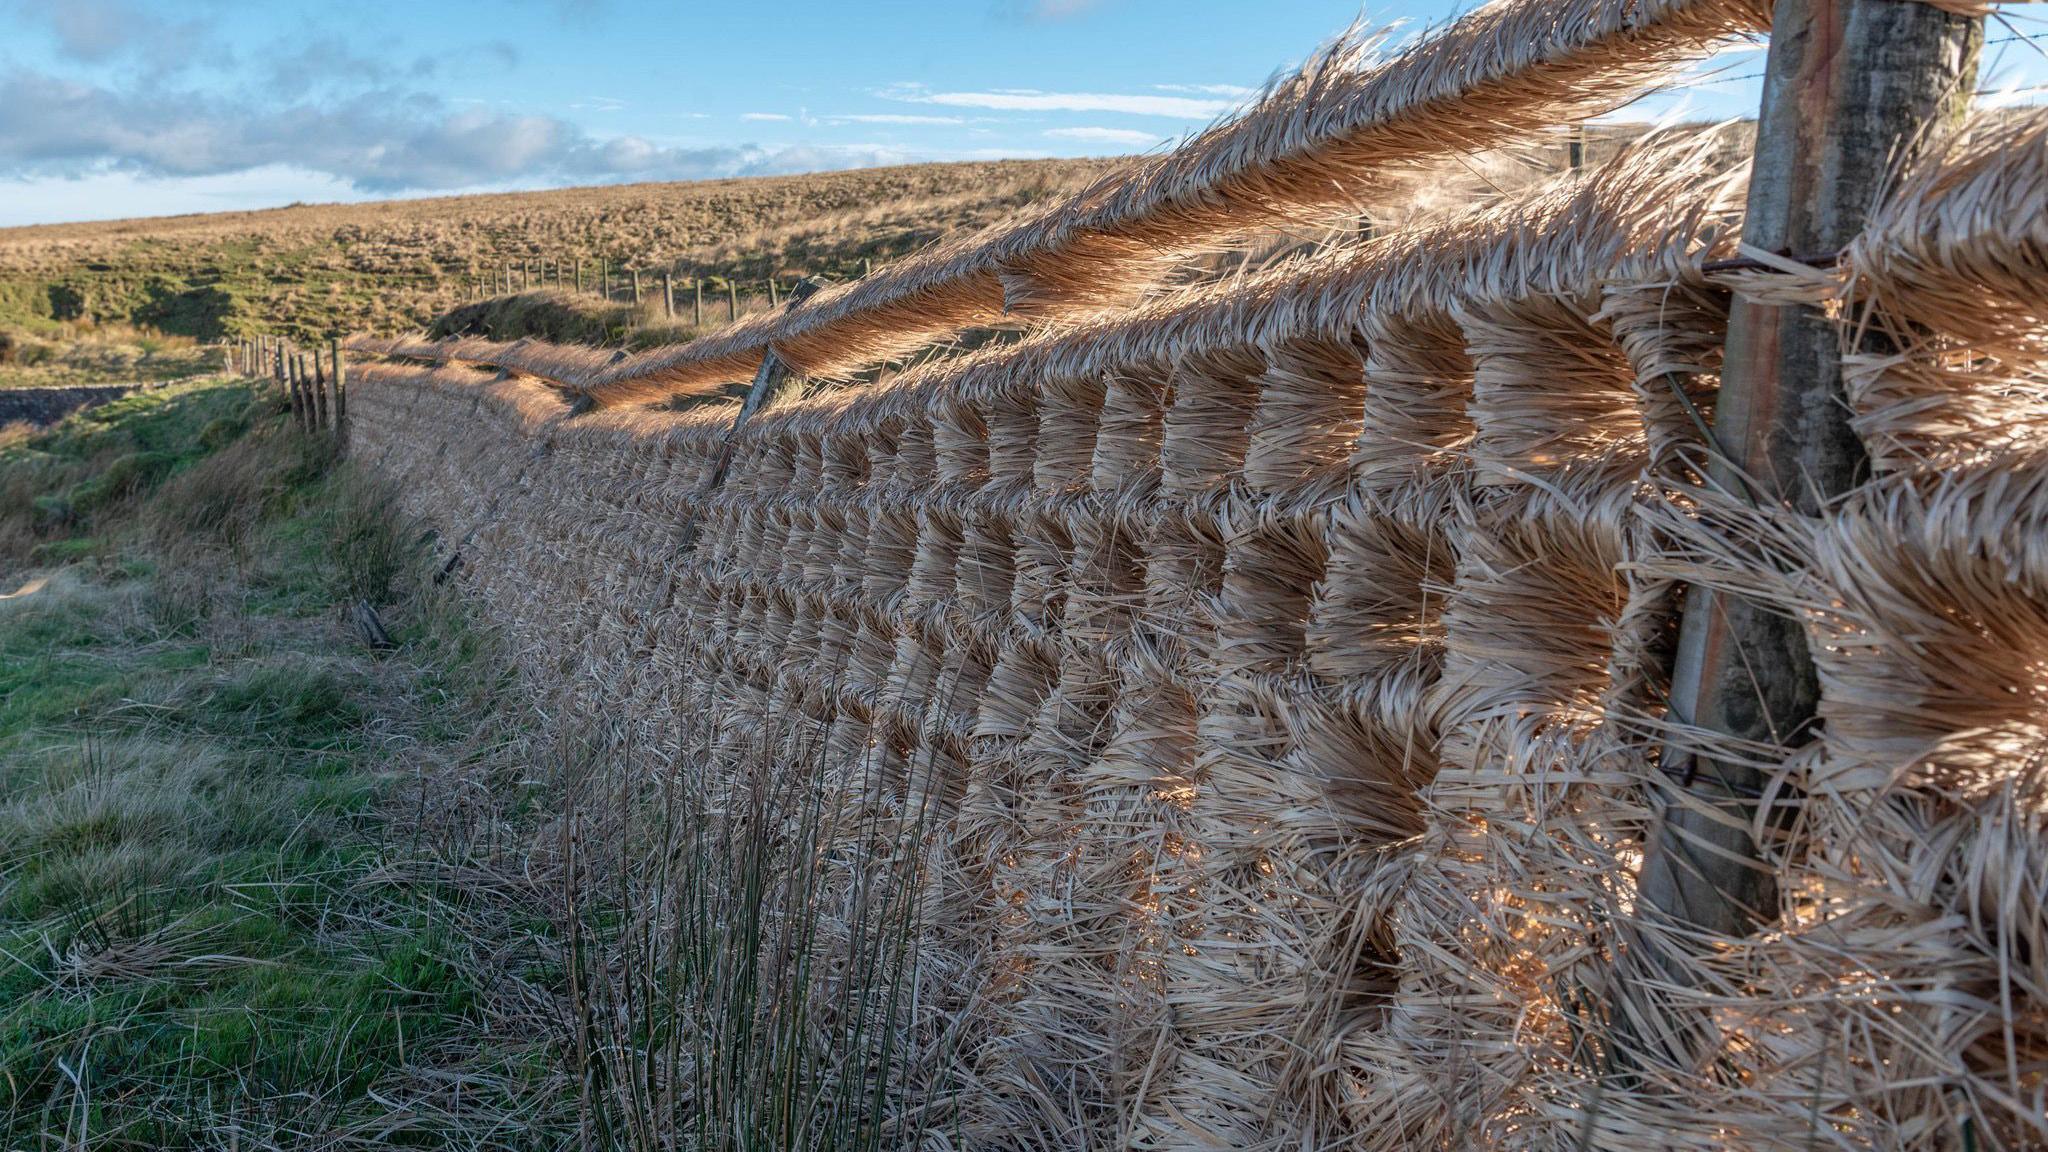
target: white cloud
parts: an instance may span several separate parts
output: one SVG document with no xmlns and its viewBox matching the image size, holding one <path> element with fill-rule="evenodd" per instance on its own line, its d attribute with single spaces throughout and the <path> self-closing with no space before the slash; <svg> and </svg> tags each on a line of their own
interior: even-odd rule
<svg viewBox="0 0 2048 1152">
<path fill-rule="evenodd" d="M 0 74 L 0 179 L 84 176 L 116 172 L 148 177 L 205 177 L 272 166 L 331 176 L 358 190 L 381 192 L 462 188 L 512 181 L 538 182 L 687 179 L 731 175 L 771 154 L 753 145 L 697 148 L 662 146 L 634 136 L 597 137 L 562 119 L 459 106 L 423 93 L 370 92 L 348 99 L 300 102 L 257 111 L 231 98 L 161 87 L 114 88 L 17 70 Z"/>
<path fill-rule="evenodd" d="M 1162 143 L 1163 137 L 1157 133 L 1097 126 L 1046 129 L 1043 134 L 1047 137 L 1124 146 L 1149 147 Z"/>
<path fill-rule="evenodd" d="M 1242 99 L 1256 94 L 1258 89 L 1232 84 L 1153 84 L 1152 88 L 1157 91 L 1215 96 Z"/>
<path fill-rule="evenodd" d="M 845 114 L 825 117 L 827 122 L 896 125 L 925 125 L 956 126 L 965 124 L 966 120 L 959 117 L 906 114 Z"/>
<path fill-rule="evenodd" d="M 740 115 L 740 119 L 744 121 L 761 122 L 782 122 L 791 121 L 792 117 L 786 114 L 757 112 L 747 112 Z"/>
<path fill-rule="evenodd" d="M 1045 20 L 1058 20 L 1072 17 L 1096 7 L 1100 0 L 1008 0 L 1007 4 L 999 6 L 999 10 L 1006 9 L 1010 12 L 1030 19 Z"/>
<path fill-rule="evenodd" d="M 1003 89 L 974 92 L 931 92 L 918 87 L 901 87 L 880 92 L 884 98 L 906 102 L 1009 111 L 1044 112 L 1104 112 L 1172 118 L 1209 120 L 1234 108 L 1232 101 L 1181 96 L 1090 93 L 1069 93 Z"/>
</svg>

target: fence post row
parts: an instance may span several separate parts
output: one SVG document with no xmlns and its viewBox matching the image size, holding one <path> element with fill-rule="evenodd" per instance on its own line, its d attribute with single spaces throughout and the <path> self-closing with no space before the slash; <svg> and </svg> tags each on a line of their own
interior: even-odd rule
<svg viewBox="0 0 2048 1152">
<path fill-rule="evenodd" d="M 329 338 L 325 363 L 318 347 L 304 352 L 285 338 L 258 334 L 223 344 L 225 368 L 251 379 L 267 375 L 279 386 L 289 404 L 294 425 L 302 431 L 330 430 L 345 437 L 347 429 L 347 401 L 345 361 L 339 338 Z"/>
<path fill-rule="evenodd" d="M 1852 3 L 1845 0 L 1777 0 L 1742 241 L 1758 249 L 1797 258 L 1831 256 L 1861 231 L 1883 179 L 1935 122 L 1960 116 L 1968 102 L 1983 34 L 1981 19 L 1956 15 L 1929 4 Z M 1869 472 L 1866 451 L 1848 421 L 1838 330 L 1818 310 L 1804 305 L 1769 306 L 1737 294 L 1730 311 L 1709 472 L 1717 487 L 1737 498 L 1815 516 Z M 1639 892 L 1650 914 L 1704 935 L 1745 936 L 1777 919 L 1775 877 L 1751 832 L 1768 775 L 1755 766 L 1674 751 L 1668 805 L 1649 835 Z M 1816 667 L 1799 621 L 1741 597 L 1695 587 L 1686 598 L 1670 696 L 1673 720 L 1741 742 L 1795 745 L 1812 739 L 1819 693 Z M 1684 981 L 1685 966 L 1665 964 L 1673 981 Z M 1867 335 L 1861 352 L 1886 352 Z M 1616 1010 L 1616 1020 L 1656 1017 Z M 1680 930 L 1671 939 L 1699 938 Z"/>
</svg>

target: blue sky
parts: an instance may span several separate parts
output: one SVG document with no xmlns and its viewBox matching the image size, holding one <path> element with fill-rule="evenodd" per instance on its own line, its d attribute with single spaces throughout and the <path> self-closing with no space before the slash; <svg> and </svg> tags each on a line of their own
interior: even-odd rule
<svg viewBox="0 0 2048 1152">
<path fill-rule="evenodd" d="M 1357 19 L 1416 30 L 1463 10 L 1435 0 L 1392 0 L 1361 11 L 1355 0 L 785 0 L 764 3 L 616 0 L 381 0 L 236 2 L 222 0 L 0 0 L 0 225 L 619 181 L 761 174 L 898 162 L 1148 151 L 1202 126 Z M 1748 49 L 1709 64 L 1688 90 L 1631 110 L 1644 115 L 1739 115 L 1754 110 L 1762 51 Z"/>
</svg>

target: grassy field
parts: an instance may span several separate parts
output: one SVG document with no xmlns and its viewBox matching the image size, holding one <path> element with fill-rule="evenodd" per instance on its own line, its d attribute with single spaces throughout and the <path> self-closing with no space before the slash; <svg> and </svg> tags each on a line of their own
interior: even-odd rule
<svg viewBox="0 0 2048 1152">
<path fill-rule="evenodd" d="M 493 864 L 497 829 L 524 804 L 517 728 L 498 713 L 504 679 L 490 645 L 451 599 L 417 576 L 415 536 L 391 513 L 389 493 L 336 457 L 331 442 L 289 434 L 275 404 L 240 384 L 209 379 L 127 397 L 0 448 L 0 1148 L 329 1147 L 422 1143 L 453 1147 L 554 1147 L 570 1130 L 573 1104 L 552 1018 L 562 975 L 543 906 Z M 335 609 L 358 598 L 380 607 L 398 647 L 371 651 Z"/>
<path fill-rule="evenodd" d="M 0 229 L 0 328 L 45 332 L 66 321 L 125 322 L 204 339 L 264 330 L 307 338 L 351 331 L 419 328 L 462 299 L 471 275 L 525 260 L 583 261 L 594 283 L 599 260 L 650 270 L 671 268 L 758 284 L 766 276 L 858 275 L 864 260 L 885 263 L 957 230 L 979 227 L 1105 170 L 1103 161 L 1007 161 L 904 167 L 797 176 L 336 205 L 113 222 Z"/>
<path fill-rule="evenodd" d="M 0 389 L 85 386 L 113 383 L 161 383 L 189 379 L 219 368 L 220 353 L 203 348 L 194 338 L 116 323 L 104 325 L 72 326 L 41 335 L 26 331 L 0 332 Z"/>
<path fill-rule="evenodd" d="M 910 1002 L 916 857 L 828 900 L 823 859 L 773 830 L 816 825 L 830 805 L 820 782 L 711 811 L 710 781 L 685 763 L 664 774 L 602 732 L 559 726 L 532 707 L 454 581 L 437 585 L 433 537 L 395 512 L 393 493 L 322 437 L 296 433 L 273 392 L 207 375 L 126 396 L 38 431 L 16 425 L 0 443 L 0 1148 L 884 1149 L 923 1102 L 935 1066 L 897 1046 Z M 373 648 L 344 608 L 373 605 L 394 644 Z M 822 988 L 809 974 L 827 968 L 857 975 Z M 852 937 L 828 926 L 870 924 Z"/>
</svg>

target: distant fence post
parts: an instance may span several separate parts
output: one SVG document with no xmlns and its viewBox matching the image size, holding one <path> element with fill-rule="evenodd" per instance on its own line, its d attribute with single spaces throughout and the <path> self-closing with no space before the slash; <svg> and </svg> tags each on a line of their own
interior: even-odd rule
<svg viewBox="0 0 2048 1152">
<path fill-rule="evenodd" d="M 327 375 L 322 366 L 319 350 L 315 347 L 311 354 L 312 378 L 316 411 L 315 422 L 316 428 L 324 429 L 330 427 L 329 418 L 329 404 L 327 392 Z"/>
<path fill-rule="evenodd" d="M 703 326 L 704 321 L 703 314 L 703 283 L 701 278 L 692 277 L 693 299 L 693 325 L 699 328 Z"/>
<path fill-rule="evenodd" d="M 291 399 L 294 423 L 302 431 L 306 430 L 307 420 L 304 395 L 299 383 L 296 359 L 280 349 L 280 363 L 284 382 Z"/>
<path fill-rule="evenodd" d="M 347 395 L 345 362 L 339 339 L 330 339 L 330 359 L 334 408 L 334 425 L 338 433 L 345 441 L 348 430 L 346 400 Z"/>
<path fill-rule="evenodd" d="M 669 270 L 664 270 L 662 275 L 663 287 L 664 315 L 666 320 L 672 322 L 674 318 L 674 300 L 672 274 Z"/>
<path fill-rule="evenodd" d="M 728 318 L 729 323 L 736 321 L 737 317 L 737 284 L 735 280 L 729 278 L 725 281 L 727 290 Z"/>
<path fill-rule="evenodd" d="M 635 306 L 639 305 L 642 299 L 641 270 L 636 266 L 631 271 L 631 280 L 632 302 Z"/>
<path fill-rule="evenodd" d="M 780 301 L 779 287 L 775 278 L 771 275 L 767 280 L 769 298 L 771 309 L 779 307 Z"/>
</svg>

